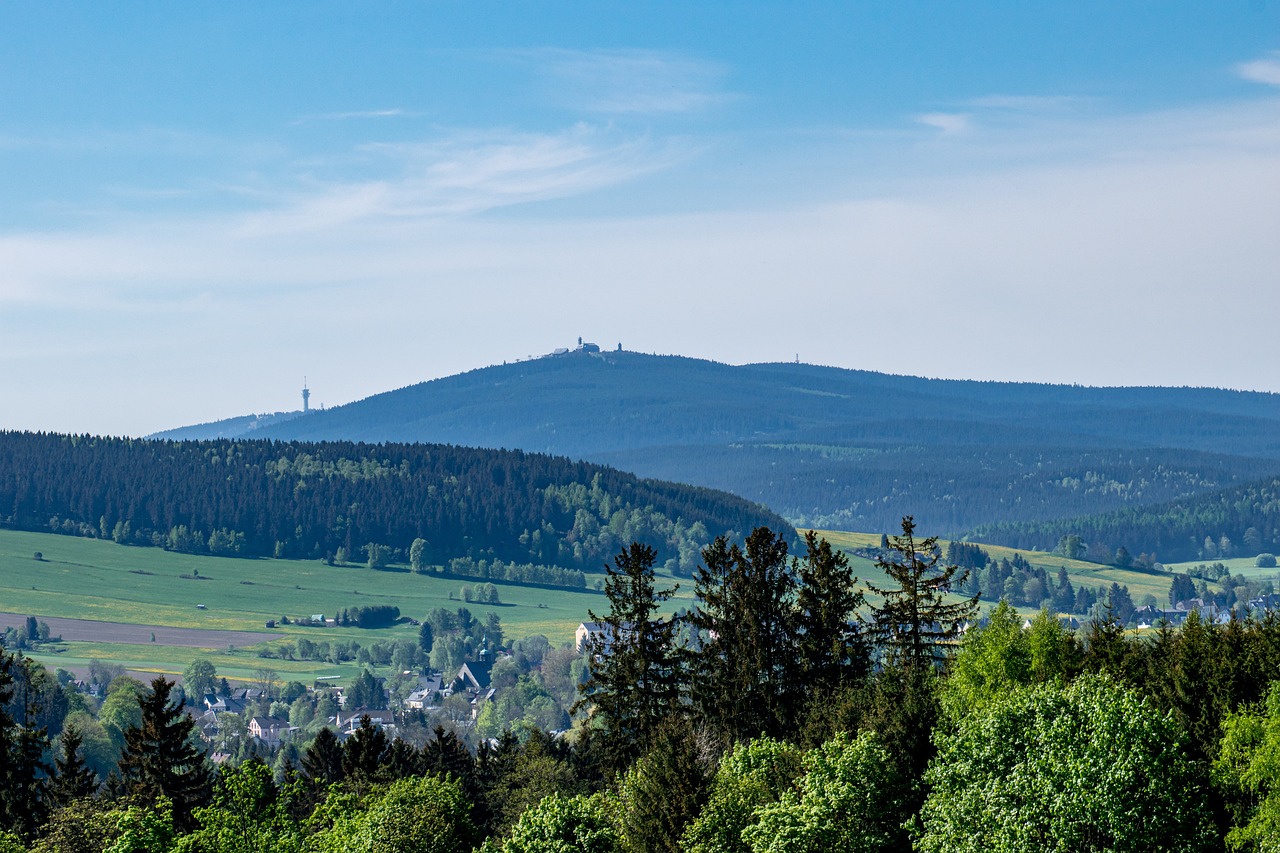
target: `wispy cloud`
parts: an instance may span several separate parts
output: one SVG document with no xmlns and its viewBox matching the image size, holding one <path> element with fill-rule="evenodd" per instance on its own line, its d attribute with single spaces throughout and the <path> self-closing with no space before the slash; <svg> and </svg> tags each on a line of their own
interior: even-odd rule
<svg viewBox="0 0 1280 853">
<path fill-rule="evenodd" d="M 920 123 L 940 130 L 943 135 L 955 135 L 964 133 L 970 130 L 972 126 L 972 118 L 969 114 L 959 113 L 932 112 L 916 116 L 916 120 Z"/>
<path fill-rule="evenodd" d="M 380 109 L 323 113 L 303 116 L 290 123 L 293 125 L 301 125 L 310 123 L 403 117 L 411 117 L 421 114 L 398 108 Z"/>
<path fill-rule="evenodd" d="M 1280 86 L 1280 52 L 1272 52 L 1266 57 L 1238 64 L 1236 70 L 1240 77 L 1249 81 L 1274 86 Z"/>
<path fill-rule="evenodd" d="M 588 193 L 667 168 L 695 154 L 697 147 L 679 140 L 656 140 L 646 135 L 630 136 L 580 123 L 559 133 L 460 132 L 443 139 L 414 143 L 378 143 L 361 146 L 360 153 L 376 162 L 368 168 L 381 174 L 359 180 L 315 181 L 287 194 L 275 208 L 247 217 L 244 227 L 255 232 L 292 231 L 320 229 L 372 218 L 443 217 L 466 215 L 507 206 Z"/>
<path fill-rule="evenodd" d="M 1060 95 L 1018 95 L 993 94 L 963 101 L 964 106 L 973 108 L 1025 112 L 1040 112 L 1062 110 L 1076 107 L 1091 100 L 1080 96 Z"/>
<path fill-rule="evenodd" d="M 509 51 L 499 55 L 524 63 L 546 83 L 548 96 L 563 106 L 604 114 L 654 114 L 698 112 L 722 103 L 734 97 L 723 88 L 728 69 L 721 64 L 663 52 L 643 50 L 604 50 L 584 51 L 555 48 Z"/>
</svg>

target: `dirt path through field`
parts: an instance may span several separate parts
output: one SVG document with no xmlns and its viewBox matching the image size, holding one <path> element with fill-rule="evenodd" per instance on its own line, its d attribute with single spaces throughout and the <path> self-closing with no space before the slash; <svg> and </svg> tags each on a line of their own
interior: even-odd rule
<svg viewBox="0 0 1280 853">
<path fill-rule="evenodd" d="M 283 634 L 257 632 L 192 629 L 40 616 L 32 613 L 39 620 L 48 624 L 51 634 L 70 641 L 156 645 L 217 649 L 232 645 L 243 647 L 282 638 Z M 0 613 L 0 631 L 8 627 L 22 628 L 27 618 L 25 614 Z"/>
</svg>

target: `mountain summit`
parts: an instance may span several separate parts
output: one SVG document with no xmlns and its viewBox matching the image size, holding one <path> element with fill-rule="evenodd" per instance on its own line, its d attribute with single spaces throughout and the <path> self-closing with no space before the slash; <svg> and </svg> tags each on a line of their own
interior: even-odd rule
<svg viewBox="0 0 1280 853">
<path fill-rule="evenodd" d="M 488 367 L 391 391 L 321 412 L 255 424 L 238 435 L 262 439 L 432 442 L 544 452 L 605 463 L 648 476 L 722 488 L 766 504 L 800 523 L 885 531 L 907 513 L 932 530 L 953 531 L 996 521 L 1055 518 L 1185 497 L 1280 472 L 1280 395 L 1204 388 L 1114 388 L 929 379 L 795 363 L 732 365 L 691 358 L 581 347 L 532 360 Z M 174 438 L 233 437 L 235 421 L 225 421 L 156 435 Z"/>
</svg>

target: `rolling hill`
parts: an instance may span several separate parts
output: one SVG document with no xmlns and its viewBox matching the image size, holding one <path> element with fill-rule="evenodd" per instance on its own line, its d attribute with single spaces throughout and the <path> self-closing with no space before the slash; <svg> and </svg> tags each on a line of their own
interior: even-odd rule
<svg viewBox="0 0 1280 853">
<path fill-rule="evenodd" d="M 542 452 L 598 462 L 651 477 L 723 489 L 769 506 L 800 525 L 891 531 L 902 515 L 912 514 L 931 532 L 960 532 L 981 524 L 1049 520 L 1185 499 L 1280 473 L 1280 395 L 1201 388 L 1113 388 L 928 379 L 792 363 L 732 365 L 682 357 L 579 350 L 514 364 L 493 366 L 392 391 L 325 411 L 256 426 L 251 436 L 278 440 L 392 442 L 437 442 Z M 229 427 L 226 421 L 157 436 L 208 438 Z"/>
<path fill-rule="evenodd" d="M 715 490 L 642 479 L 602 466 L 539 454 L 422 444 L 413 445 L 219 440 L 181 442 L 0 432 L 0 525 L 31 531 L 49 531 L 194 554 L 315 559 L 376 565 L 414 558 L 418 568 L 439 567 L 452 574 L 502 581 L 583 587 L 583 571 L 596 571 L 632 540 L 651 545 L 672 570 L 692 571 L 700 549 L 718 534 L 742 534 L 761 524 L 794 536 L 787 522 L 760 506 Z"/>
</svg>

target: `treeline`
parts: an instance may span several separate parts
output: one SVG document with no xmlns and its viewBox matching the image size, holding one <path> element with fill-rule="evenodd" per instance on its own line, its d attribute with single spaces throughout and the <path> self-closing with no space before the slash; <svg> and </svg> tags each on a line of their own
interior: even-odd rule
<svg viewBox="0 0 1280 853">
<path fill-rule="evenodd" d="M 1149 507 L 1123 509 L 1105 514 L 1043 522 L 1001 524 L 978 527 L 969 535 L 986 542 L 1027 549 L 1052 550 L 1058 542 L 1073 539 L 1094 559 L 1108 563 L 1107 555 L 1150 553 L 1165 563 L 1244 556 L 1251 557 L 1280 550 L 1280 478 L 1270 478 L 1196 497 Z"/>
<path fill-rule="evenodd" d="M 418 562 L 441 567 L 454 558 L 594 571 L 626 541 L 649 542 L 672 566 L 690 569 L 698 551 L 716 535 L 767 524 L 789 529 L 779 517 L 745 500 L 713 490 L 645 480 L 601 466 L 542 455 L 433 445 L 371 445 L 343 442 L 317 444 L 227 440 L 182 442 L 9 432 L 0 433 L 0 523 L 21 529 L 44 530 L 193 553 L 338 560 L 363 551 L 372 566 L 407 557 L 418 539 Z"/>
</svg>

